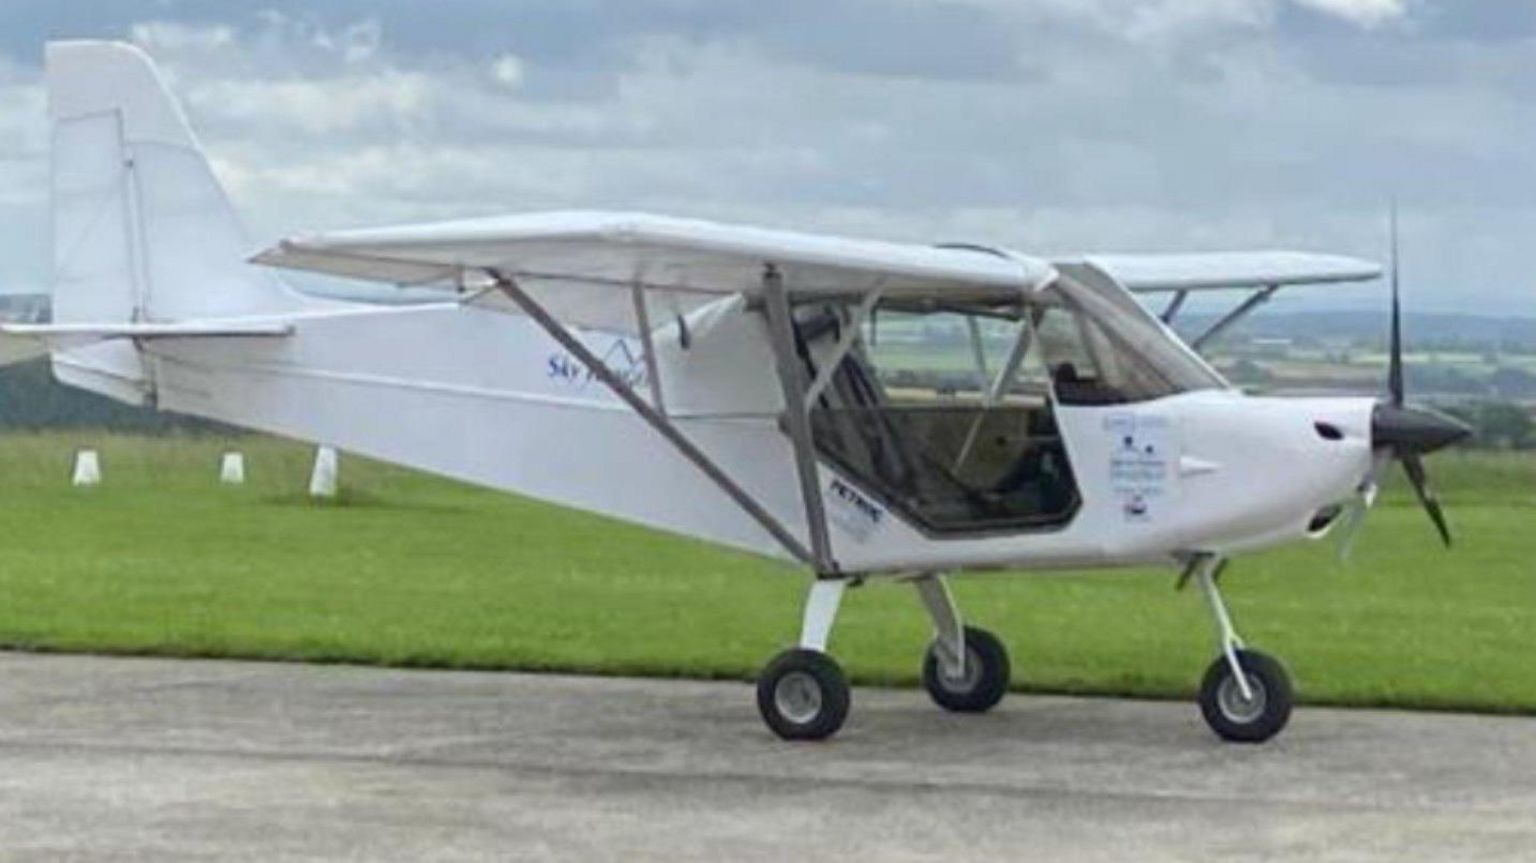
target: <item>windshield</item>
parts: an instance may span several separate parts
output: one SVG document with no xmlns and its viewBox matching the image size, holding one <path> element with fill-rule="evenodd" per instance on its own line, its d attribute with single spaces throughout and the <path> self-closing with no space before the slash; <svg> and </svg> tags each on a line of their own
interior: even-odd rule
<svg viewBox="0 0 1536 863">
<path fill-rule="evenodd" d="M 1055 345 L 1055 356 L 1048 345 L 1044 357 L 1056 384 L 1056 399 L 1063 404 L 1099 404 L 1143 401 L 1193 390 L 1227 388 L 1225 380 L 1170 332 L 1124 290 L 1084 272 L 1081 279 L 1064 275 L 1041 294 L 1042 335 L 1046 330 L 1045 320 L 1055 318 L 1059 329 L 1076 329 Z"/>
<path fill-rule="evenodd" d="M 942 398 L 999 405 L 1020 398 L 1045 399 L 1052 391 L 1060 404 L 1114 404 L 1144 401 L 1193 390 L 1227 387 L 1225 381 L 1130 297 L 1118 298 L 1119 288 L 1102 288 L 1064 277 L 1010 309 L 934 309 L 899 303 L 882 304 L 864 323 L 861 342 L 876 375 L 897 400 Z"/>
</svg>

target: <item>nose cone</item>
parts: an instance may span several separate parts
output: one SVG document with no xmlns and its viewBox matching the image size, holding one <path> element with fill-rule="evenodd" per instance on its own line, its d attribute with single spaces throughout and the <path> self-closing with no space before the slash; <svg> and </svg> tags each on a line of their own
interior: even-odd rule
<svg viewBox="0 0 1536 863">
<path fill-rule="evenodd" d="M 1472 434 L 1472 429 L 1457 419 L 1430 409 L 1378 404 L 1372 414 L 1372 445 L 1376 448 L 1390 448 L 1399 452 L 1424 454 L 1435 451 L 1463 440 Z"/>
</svg>

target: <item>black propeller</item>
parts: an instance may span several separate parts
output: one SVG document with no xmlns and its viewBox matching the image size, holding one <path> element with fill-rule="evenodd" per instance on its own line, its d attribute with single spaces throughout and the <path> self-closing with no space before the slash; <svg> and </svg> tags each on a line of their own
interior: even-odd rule
<svg viewBox="0 0 1536 863">
<path fill-rule="evenodd" d="M 1473 432 L 1468 426 L 1456 419 L 1429 408 L 1408 406 L 1406 402 L 1402 350 L 1399 251 L 1397 213 L 1394 205 L 1391 217 L 1391 312 L 1390 351 L 1388 377 L 1389 401 L 1375 406 L 1372 421 L 1372 444 L 1379 456 L 1389 456 L 1400 461 L 1417 496 L 1447 547 L 1453 542 L 1441 505 L 1428 481 L 1422 456 L 1463 440 Z M 1374 476 L 1367 480 L 1368 485 L 1374 485 Z"/>
</svg>

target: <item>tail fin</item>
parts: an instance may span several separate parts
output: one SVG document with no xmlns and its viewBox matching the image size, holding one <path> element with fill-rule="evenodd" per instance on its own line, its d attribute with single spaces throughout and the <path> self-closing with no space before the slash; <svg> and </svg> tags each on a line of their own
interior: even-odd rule
<svg viewBox="0 0 1536 863">
<path fill-rule="evenodd" d="M 291 291 L 270 272 L 245 263 L 249 248 L 242 228 L 184 116 L 149 57 L 132 45 L 107 42 L 67 41 L 47 45 L 47 81 L 53 130 L 54 320 L 65 323 L 160 322 L 281 314 L 307 306 L 306 298 Z"/>
<path fill-rule="evenodd" d="M 145 326 L 285 314 L 321 303 L 290 290 L 271 272 L 245 263 L 249 248 L 242 228 L 184 116 L 149 57 L 132 45 L 111 42 L 67 41 L 47 45 L 46 77 L 52 123 L 53 317 L 56 324 L 78 324 L 107 331 Z M 52 350 L 53 373 L 61 382 L 134 404 L 155 400 L 154 363 L 135 339 L 104 337 L 87 344 Z"/>
</svg>

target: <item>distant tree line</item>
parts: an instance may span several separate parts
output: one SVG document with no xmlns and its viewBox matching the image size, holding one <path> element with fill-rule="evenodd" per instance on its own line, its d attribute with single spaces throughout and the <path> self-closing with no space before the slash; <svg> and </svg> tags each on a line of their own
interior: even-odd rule
<svg viewBox="0 0 1536 863">
<path fill-rule="evenodd" d="M 1255 338 L 1286 338 L 1303 348 L 1337 348 L 1341 346 L 1381 353 L 1386 350 L 1388 337 L 1388 318 L 1384 307 L 1379 311 L 1321 311 L 1288 313 L 1266 312 L 1243 320 L 1225 336 L 1229 344 Z M 1494 314 L 1477 315 L 1463 314 L 1407 313 L 1404 322 L 1406 343 L 1410 350 L 1482 354 L 1491 353 L 1529 355 L 1536 352 L 1536 318 Z M 1179 317 L 1175 328 L 1188 337 L 1201 332 L 1218 318 L 1217 314 L 1188 313 Z"/>
<path fill-rule="evenodd" d="M 1525 450 L 1536 448 L 1536 423 L 1527 409 L 1519 404 L 1501 401 L 1474 401 L 1444 408 L 1447 412 L 1457 417 L 1474 428 L 1474 436 L 1469 445 L 1479 448 L 1510 449 Z"/>
<path fill-rule="evenodd" d="M 88 392 L 63 386 L 52 380 L 48 359 L 38 359 L 0 369 L 0 430 L 97 429 L 153 434 L 170 432 L 226 434 L 238 430 L 205 420 L 128 405 Z"/>
</svg>

